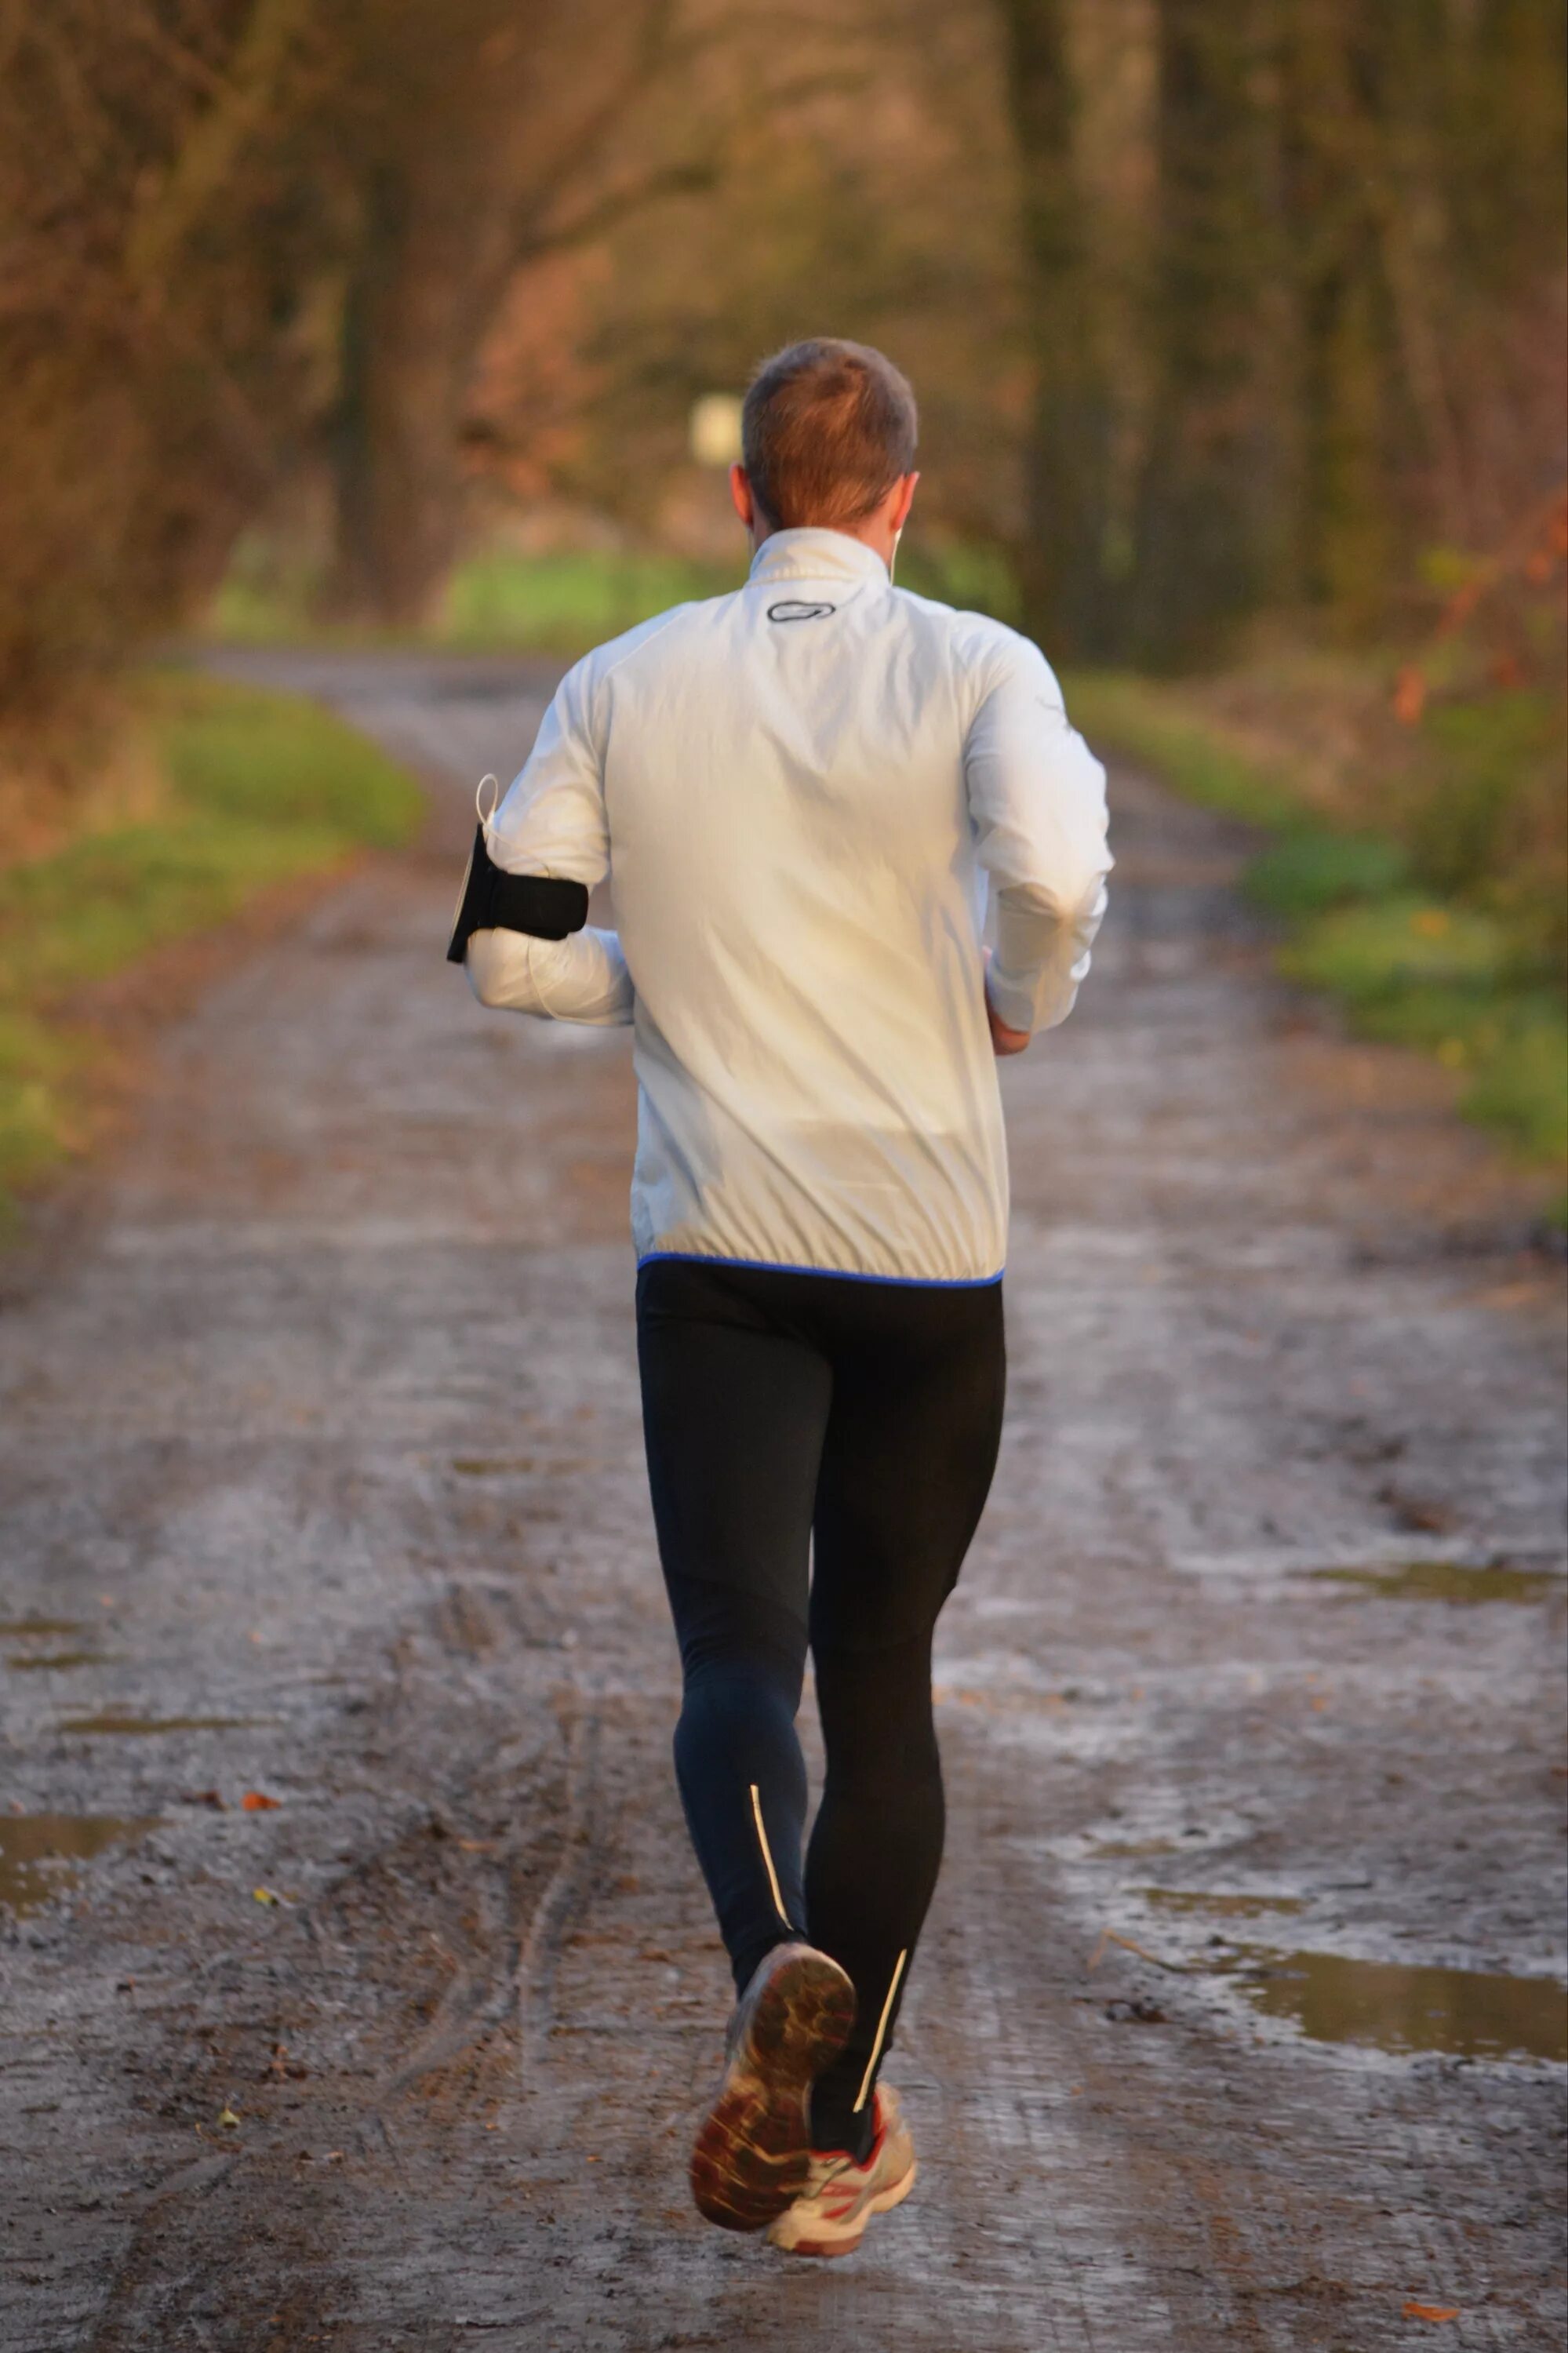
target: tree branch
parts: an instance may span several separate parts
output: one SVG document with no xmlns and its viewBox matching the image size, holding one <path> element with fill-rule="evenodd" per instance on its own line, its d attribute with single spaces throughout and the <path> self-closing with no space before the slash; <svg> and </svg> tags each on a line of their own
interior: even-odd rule
<svg viewBox="0 0 1568 2353">
<path fill-rule="evenodd" d="M 714 188 L 721 174 L 722 159 L 691 159 L 654 170 L 635 183 L 608 194 L 573 218 L 556 227 L 527 230 L 515 253 L 519 264 L 533 261 L 546 253 L 578 247 L 609 231 L 642 206 L 668 195 L 705 192 Z"/>
<path fill-rule="evenodd" d="M 157 192 L 133 216 L 125 248 L 127 275 L 132 284 L 147 293 L 164 284 L 193 227 L 215 203 L 233 172 L 245 146 L 269 113 L 301 34 L 314 12 L 317 0 L 255 0 L 249 21 L 237 46 L 232 68 L 213 104 L 199 117 Z"/>
</svg>

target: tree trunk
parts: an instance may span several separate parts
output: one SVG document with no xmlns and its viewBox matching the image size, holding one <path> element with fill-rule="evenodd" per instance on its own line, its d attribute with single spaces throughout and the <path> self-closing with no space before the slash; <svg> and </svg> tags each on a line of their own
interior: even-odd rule
<svg viewBox="0 0 1568 2353">
<path fill-rule="evenodd" d="M 1022 241 L 1035 387 L 1025 462 L 1023 531 L 1019 560 L 1025 626 L 1056 659 L 1103 659 L 1116 649 L 1118 591 L 1113 551 L 1107 549 L 1113 409 L 1102 375 L 1084 205 L 1074 164 L 1075 94 L 1069 44 L 1070 0 L 1000 0 L 1009 106 L 1019 158 L 1022 185 Z"/>
<path fill-rule="evenodd" d="M 408 627 L 425 621 L 456 550 L 461 501 L 459 438 L 462 405 L 483 320 L 475 324 L 471 259 L 406 166 L 380 171 L 368 192 L 365 237 L 345 300 L 342 340 L 342 386 L 333 430 L 336 546 L 328 604 L 340 617 Z"/>
<path fill-rule="evenodd" d="M 1156 666 L 1188 665 L 1213 655 L 1240 617 L 1282 588 L 1291 573 L 1291 460 L 1284 427 L 1295 406 L 1291 372 L 1296 322 L 1281 237 L 1277 163 L 1278 103 L 1267 33 L 1270 11 L 1257 0 L 1160 0 L 1158 119 L 1159 234 L 1152 319 L 1156 382 L 1139 512 L 1132 651 Z"/>
</svg>

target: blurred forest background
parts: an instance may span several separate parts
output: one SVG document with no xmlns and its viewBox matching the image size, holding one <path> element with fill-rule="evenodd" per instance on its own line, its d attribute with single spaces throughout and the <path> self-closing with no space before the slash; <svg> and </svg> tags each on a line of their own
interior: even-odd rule
<svg viewBox="0 0 1568 2353">
<path fill-rule="evenodd" d="M 901 579 L 1016 620 L 1061 667 L 1085 732 L 1276 832 L 1253 882 L 1287 926 L 1292 969 L 1339 992 L 1365 1027 L 1436 1050 L 1460 1073 L 1467 1104 L 1539 1157 L 1565 1144 L 1563 559 L 1568 553 L 1564 13 L 1558 0 L 821 0 L 785 12 L 756 0 L 0 0 L 0 913 L 33 947 L 0 955 L 0 1045 L 33 1107 L 13 1114 L 16 1166 L 49 1148 L 32 950 L 52 934 L 62 843 L 164 826 L 169 864 L 173 806 L 235 815 L 219 705 L 144 675 L 146 649 L 174 632 L 576 649 L 677 597 L 731 586 L 742 566 L 713 430 L 761 354 L 800 332 L 843 332 L 882 344 L 912 375 L 923 404 L 923 483 Z M 260 787 L 246 790 L 247 844 L 211 849 L 231 899 L 259 849 Z M 80 944 L 58 963 L 60 987 L 113 961 Z"/>
</svg>

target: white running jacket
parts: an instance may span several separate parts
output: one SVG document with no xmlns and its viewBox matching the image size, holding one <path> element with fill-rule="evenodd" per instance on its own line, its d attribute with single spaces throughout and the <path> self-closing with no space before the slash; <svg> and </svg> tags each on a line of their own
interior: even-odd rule
<svg viewBox="0 0 1568 2353">
<path fill-rule="evenodd" d="M 673 609 L 588 654 L 563 680 L 528 760 L 486 829 L 491 857 L 505 871 L 596 883 L 609 873 L 619 932 L 586 929 L 556 944 L 499 929 L 472 935 L 466 968 L 482 1004 L 578 1022 L 632 1025 L 640 1105 L 631 1224 L 639 1258 L 693 1257 L 909 1282 L 994 1282 L 1005 1259 L 1008 1200 L 1004 1129 L 983 994 L 1007 1025 L 1031 1032 L 1065 1019 L 1087 968 L 1109 871 L 1104 770 L 1068 723 L 1054 675 L 1035 646 L 1001 624 L 895 589 L 876 553 L 845 533 L 805 527 L 768 537 L 738 592 Z"/>
</svg>

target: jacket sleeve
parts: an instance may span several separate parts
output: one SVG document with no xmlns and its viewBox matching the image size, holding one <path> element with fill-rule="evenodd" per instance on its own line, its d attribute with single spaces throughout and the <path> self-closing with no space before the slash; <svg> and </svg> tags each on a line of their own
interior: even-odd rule
<svg viewBox="0 0 1568 2353">
<path fill-rule="evenodd" d="M 1031 642 L 1011 632 L 994 648 L 965 744 L 965 772 L 977 856 L 989 879 L 995 903 L 995 947 L 987 977 L 987 992 L 999 1018 L 1010 1027 L 1031 1033 L 1060 1024 L 1072 1009 L 1107 903 L 1106 878 L 1113 863 L 1107 842 L 1106 772 L 1067 720 L 1060 687 L 1044 658 Z"/>
<path fill-rule="evenodd" d="M 603 783 L 603 747 L 591 656 L 567 675 L 550 705 L 532 754 L 485 829 L 490 856 L 504 871 L 580 881 L 591 889 L 609 871 L 609 846 Z M 555 942 L 508 930 L 479 930 L 470 938 L 465 963 L 471 986 L 482 1004 L 538 1016 L 601 1027 L 630 1022 L 635 994 L 616 933 L 589 927 Z"/>
</svg>

